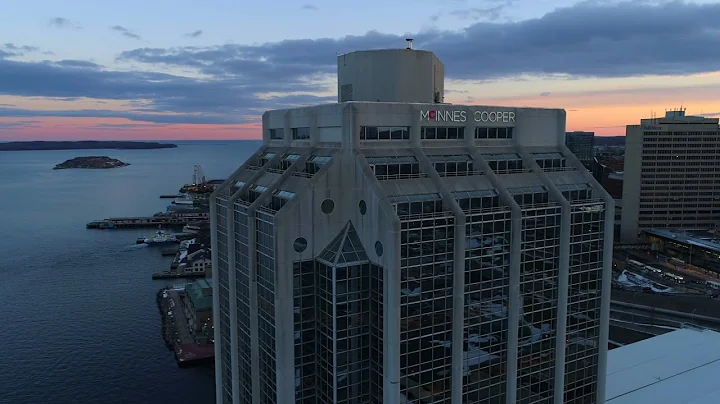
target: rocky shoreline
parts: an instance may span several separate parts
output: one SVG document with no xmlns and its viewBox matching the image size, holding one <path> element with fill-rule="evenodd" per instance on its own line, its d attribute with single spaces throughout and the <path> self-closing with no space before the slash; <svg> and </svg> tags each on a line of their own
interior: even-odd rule
<svg viewBox="0 0 720 404">
<path fill-rule="evenodd" d="M 89 156 L 85 157 L 77 157 L 56 165 L 53 169 L 69 169 L 73 168 L 88 169 L 104 169 L 124 167 L 129 165 L 129 164 L 107 156 Z"/>
<path fill-rule="evenodd" d="M 175 349 L 175 343 L 177 336 L 174 323 L 169 315 L 167 315 L 167 311 L 172 309 L 166 303 L 168 299 L 163 298 L 163 292 L 168 289 L 163 288 L 158 291 L 156 295 L 156 302 L 161 315 L 162 331 L 163 339 L 167 348 L 172 351 Z"/>
</svg>

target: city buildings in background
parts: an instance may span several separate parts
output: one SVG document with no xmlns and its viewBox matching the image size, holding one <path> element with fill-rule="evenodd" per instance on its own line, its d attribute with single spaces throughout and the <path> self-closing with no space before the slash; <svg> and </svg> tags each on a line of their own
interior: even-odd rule
<svg viewBox="0 0 720 404">
<path fill-rule="evenodd" d="M 621 234 L 622 242 L 636 242 L 640 232 L 646 229 L 667 227 L 690 228 L 710 228 L 720 222 L 720 129 L 718 119 L 686 115 L 684 110 L 669 111 L 661 118 L 642 119 L 640 125 L 627 125 L 623 184 L 623 204 Z"/>
<path fill-rule="evenodd" d="M 593 163 L 594 151 L 594 139 L 595 135 L 594 132 L 575 131 L 573 132 L 566 132 L 565 143 L 567 147 L 586 168 L 590 169 Z"/>
<path fill-rule="evenodd" d="M 266 112 L 263 116 L 263 145 L 211 196 L 217 403 L 604 403 L 614 202 L 565 145 L 565 114 L 563 110 L 443 104 L 443 65 L 431 52 L 412 50 L 411 41 L 407 49 L 355 52 L 338 57 L 338 104 Z"/>
</svg>

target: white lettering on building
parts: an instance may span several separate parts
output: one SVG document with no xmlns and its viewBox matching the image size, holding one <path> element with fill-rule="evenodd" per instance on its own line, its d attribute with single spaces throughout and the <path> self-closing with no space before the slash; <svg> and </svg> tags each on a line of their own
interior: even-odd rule
<svg viewBox="0 0 720 404">
<path fill-rule="evenodd" d="M 421 120 L 441 122 L 458 122 L 462 123 L 467 121 L 467 113 L 463 110 L 457 110 L 453 111 L 449 110 L 420 110 L 420 116 Z M 476 122 L 503 123 L 515 123 L 515 112 L 509 111 L 475 111 L 473 114 L 473 120 Z"/>
</svg>

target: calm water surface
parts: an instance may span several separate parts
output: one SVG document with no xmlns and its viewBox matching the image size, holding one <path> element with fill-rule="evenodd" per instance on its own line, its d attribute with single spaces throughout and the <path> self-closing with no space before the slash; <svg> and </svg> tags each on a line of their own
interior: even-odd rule
<svg viewBox="0 0 720 404">
<path fill-rule="evenodd" d="M 201 164 L 208 178 L 225 178 L 261 145 L 256 141 L 182 142 L 177 149 L 149 150 L 95 150 L 0 152 L 0 316 L 0 403 L 26 404 L 69 403 L 151 403 L 214 403 L 214 382 L 211 368 L 179 369 L 163 341 L 154 294 L 169 281 L 151 281 L 151 274 L 167 267 L 172 258 L 161 257 L 159 250 L 133 244 L 136 238 L 153 230 L 87 230 L 84 225 L 90 220 L 121 216 L 146 216 L 165 209 L 170 201 L 158 199 L 160 194 L 175 193 L 183 183 L 191 182 L 193 164 Z M 130 163 L 129 167 L 107 170 L 52 170 L 53 166 L 67 159 L 89 155 L 106 155 Z"/>
</svg>

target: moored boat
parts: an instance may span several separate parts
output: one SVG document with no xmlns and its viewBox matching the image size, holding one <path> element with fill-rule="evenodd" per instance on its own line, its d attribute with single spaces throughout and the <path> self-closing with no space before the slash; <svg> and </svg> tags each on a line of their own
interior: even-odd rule
<svg viewBox="0 0 720 404">
<path fill-rule="evenodd" d="M 159 225 L 158 229 L 154 236 L 150 237 L 141 237 L 136 240 L 137 245 L 138 244 L 159 245 L 177 243 L 179 242 L 175 236 L 166 234 Z"/>
</svg>

